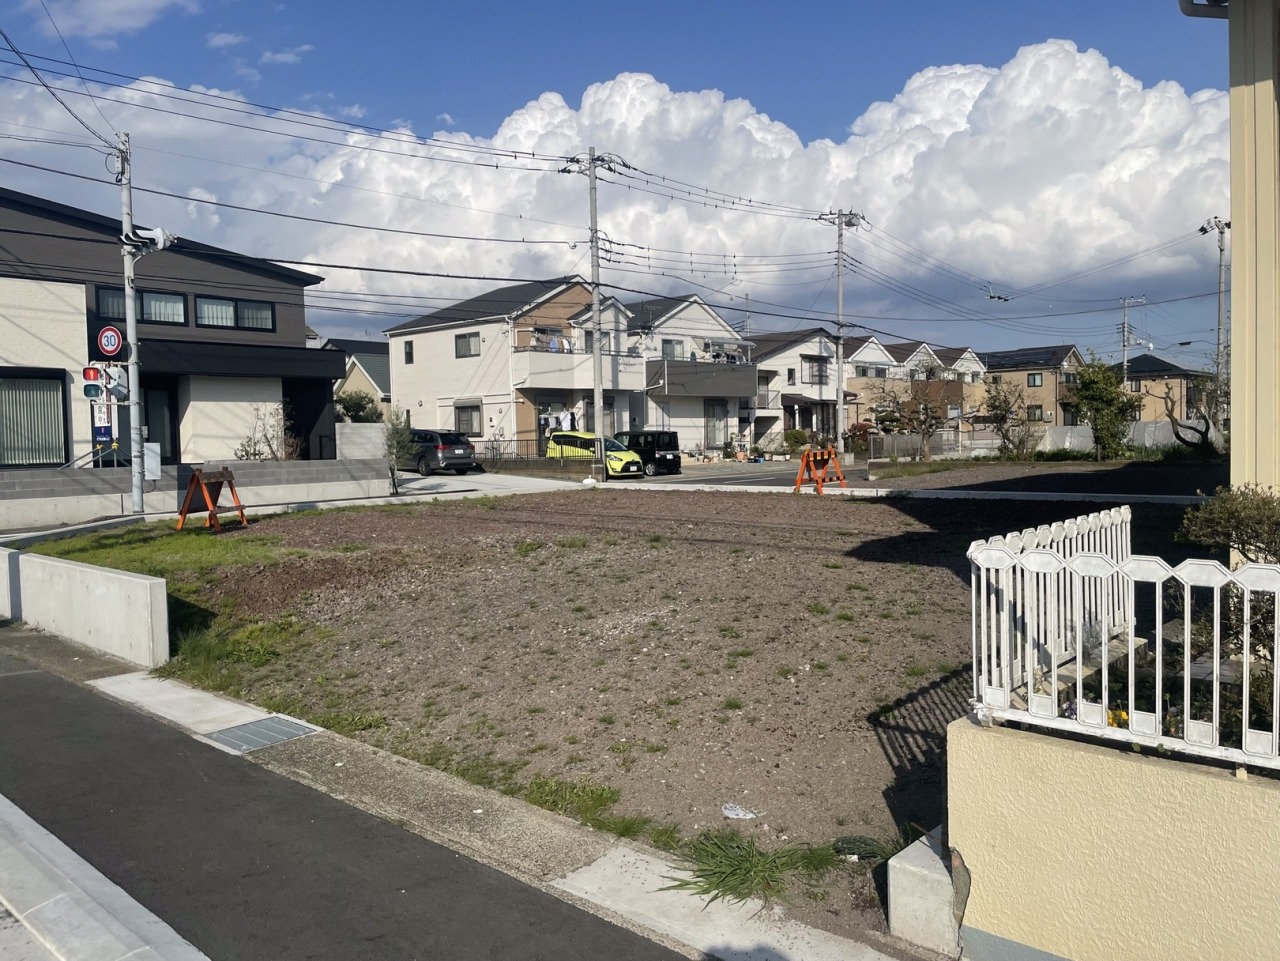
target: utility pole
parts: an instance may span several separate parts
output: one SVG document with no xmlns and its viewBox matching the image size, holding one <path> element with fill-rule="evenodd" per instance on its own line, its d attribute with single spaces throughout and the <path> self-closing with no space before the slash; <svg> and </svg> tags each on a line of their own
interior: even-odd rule
<svg viewBox="0 0 1280 961">
<path fill-rule="evenodd" d="M 129 415 L 132 513 L 144 514 L 145 454 L 144 450 L 135 282 L 136 260 L 155 250 L 165 249 L 176 241 L 174 235 L 159 229 L 135 230 L 132 209 L 130 140 L 128 133 L 117 133 L 116 161 L 117 165 L 116 178 L 122 189 L 121 231 L 127 351 L 126 366 L 128 391 L 127 408 Z"/>
<path fill-rule="evenodd" d="M 846 227 L 857 227 L 866 221 L 864 215 L 851 212 L 847 214 L 842 210 L 821 215 L 817 218 L 824 223 L 837 225 L 837 312 L 836 363 L 835 375 L 836 385 L 836 417 L 835 430 L 837 444 L 842 446 L 844 423 L 844 330 L 843 307 L 844 241 L 844 231 Z"/>
<path fill-rule="evenodd" d="M 1225 316 L 1225 232 L 1232 225 L 1216 216 L 1209 219 L 1199 228 L 1199 232 L 1203 235 L 1214 229 L 1218 235 L 1219 266 L 1218 273 L 1218 302 L 1217 335 L 1215 358 L 1215 386 L 1218 396 L 1214 405 L 1214 422 L 1212 426 L 1221 438 L 1222 433 L 1222 412 L 1223 405 L 1225 356 L 1224 351 Z"/>
<path fill-rule="evenodd" d="M 589 187 L 590 243 L 593 346 L 593 405 L 596 437 L 600 448 L 602 475 L 607 480 L 607 463 L 604 457 L 603 443 L 605 438 L 603 400 L 603 331 L 600 298 L 599 236 L 597 209 L 597 184 L 596 169 L 599 164 L 611 170 L 615 164 L 626 166 L 624 162 L 611 155 L 597 156 L 595 148 L 590 146 L 585 162 L 580 156 L 569 159 L 570 163 L 559 171 L 563 173 L 587 173 Z"/>
<path fill-rule="evenodd" d="M 1131 344 L 1128 319 L 1128 309 L 1133 304 L 1145 304 L 1145 296 L 1141 297 L 1126 297 L 1122 298 L 1123 311 L 1122 316 L 1122 380 L 1125 390 L 1128 390 L 1128 370 L 1129 366 L 1128 357 L 1128 349 Z"/>
</svg>

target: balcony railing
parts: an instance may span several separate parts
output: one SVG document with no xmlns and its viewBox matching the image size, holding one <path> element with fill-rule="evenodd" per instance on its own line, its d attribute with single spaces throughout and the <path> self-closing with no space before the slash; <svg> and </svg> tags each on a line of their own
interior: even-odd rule
<svg viewBox="0 0 1280 961">
<path fill-rule="evenodd" d="M 775 410 L 781 408 L 781 392 L 776 390 L 761 390 L 757 392 L 756 401 L 756 409 Z"/>
<path fill-rule="evenodd" d="M 979 715 L 1187 754 L 1280 769 L 1280 690 L 1274 673 L 1280 647 L 1276 616 L 1280 566 L 1248 564 L 1233 571 L 1214 561 L 1192 559 L 1172 567 L 1160 558 L 1130 554 L 1130 508 L 1123 507 L 971 544 L 974 704 Z"/>
</svg>

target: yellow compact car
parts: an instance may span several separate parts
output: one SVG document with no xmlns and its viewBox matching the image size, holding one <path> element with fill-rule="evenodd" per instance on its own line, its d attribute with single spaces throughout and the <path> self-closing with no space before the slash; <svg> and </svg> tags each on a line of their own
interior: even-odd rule
<svg viewBox="0 0 1280 961">
<path fill-rule="evenodd" d="M 597 440 L 595 435 L 587 432 L 562 430 L 552 432 L 548 439 L 546 457 L 558 459 L 583 458 L 594 459 Z M 604 454 L 608 477 L 644 476 L 644 469 L 641 457 L 612 438 L 604 438 Z"/>
</svg>

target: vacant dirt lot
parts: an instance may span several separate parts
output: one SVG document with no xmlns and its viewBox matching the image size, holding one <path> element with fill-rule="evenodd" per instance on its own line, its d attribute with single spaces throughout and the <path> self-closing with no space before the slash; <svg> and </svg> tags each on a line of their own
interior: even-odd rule
<svg viewBox="0 0 1280 961">
<path fill-rule="evenodd" d="M 606 489 L 276 517 L 224 537 L 270 537 L 299 552 L 278 564 L 231 570 L 208 588 L 207 604 L 265 621 L 295 614 L 304 629 L 272 659 L 242 669 L 241 695 L 501 789 L 515 790 L 537 772 L 611 785 L 622 793 L 616 811 L 647 816 L 687 834 L 726 822 L 721 806 L 732 803 L 758 816 L 735 822 L 770 842 L 824 842 L 848 833 L 890 837 L 910 822 L 930 829 L 943 817 L 944 725 L 967 711 L 970 645 L 966 546 L 974 538 L 1085 512 L 1078 505 L 939 501 L 877 502 L 771 494 L 639 491 Z M 846 934 L 884 925 L 869 877 L 852 873 L 792 909 L 807 920 Z M 1149 529 L 1170 530 L 1180 509 L 1138 508 Z"/>
</svg>

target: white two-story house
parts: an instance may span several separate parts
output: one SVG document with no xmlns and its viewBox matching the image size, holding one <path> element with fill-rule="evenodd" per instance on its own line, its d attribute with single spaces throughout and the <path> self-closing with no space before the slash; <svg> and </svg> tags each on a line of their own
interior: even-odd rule
<svg viewBox="0 0 1280 961">
<path fill-rule="evenodd" d="M 758 369 L 758 400 L 756 414 L 755 442 L 769 448 L 780 444 L 783 432 L 790 429 L 803 429 L 819 437 L 834 437 L 842 426 L 838 411 L 841 386 L 835 372 L 837 339 L 822 327 L 802 330 L 753 334 L 752 358 Z"/>
<path fill-rule="evenodd" d="M 747 362 L 750 345 L 717 312 L 696 295 L 658 298 L 627 304 L 631 317 L 629 327 L 633 350 L 645 360 L 644 394 L 631 405 L 632 417 L 642 413 L 643 423 L 633 423 L 633 428 L 658 428 L 678 431 L 684 448 L 722 449 L 726 442 L 746 444 L 754 435 L 757 387 L 755 366 Z"/>
<path fill-rule="evenodd" d="M 590 286 L 578 276 L 498 288 L 389 328 L 392 405 L 406 409 L 412 426 L 459 430 L 471 438 L 518 443 L 540 452 L 550 425 L 594 432 L 594 332 Z M 632 423 L 631 399 L 644 393 L 645 361 L 629 345 L 628 326 L 631 315 L 616 299 L 608 298 L 601 305 L 602 328 L 604 433 L 611 434 Z"/>
</svg>

